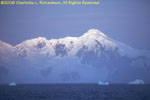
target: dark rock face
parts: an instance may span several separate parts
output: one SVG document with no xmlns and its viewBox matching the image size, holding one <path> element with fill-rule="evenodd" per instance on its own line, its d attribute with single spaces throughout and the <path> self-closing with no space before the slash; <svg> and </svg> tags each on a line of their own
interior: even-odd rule
<svg viewBox="0 0 150 100">
<path fill-rule="evenodd" d="M 45 42 L 41 42 L 39 41 L 35 47 L 35 48 L 40 49 L 41 49 L 46 46 L 46 43 Z"/>
<path fill-rule="evenodd" d="M 54 48 L 55 50 L 56 56 L 60 56 L 59 55 L 62 57 L 67 56 L 67 51 L 65 45 L 66 44 L 61 44 L 57 43 Z"/>
</svg>

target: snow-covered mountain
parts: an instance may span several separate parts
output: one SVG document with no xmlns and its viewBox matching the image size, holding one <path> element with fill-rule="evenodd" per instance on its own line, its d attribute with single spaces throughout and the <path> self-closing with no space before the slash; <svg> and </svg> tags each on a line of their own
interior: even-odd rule
<svg viewBox="0 0 150 100">
<path fill-rule="evenodd" d="M 98 82 L 99 80 L 103 81 L 114 82 L 127 82 L 138 78 L 142 79 L 146 82 L 150 82 L 148 77 L 150 70 L 150 51 L 140 50 L 135 49 L 123 43 L 114 40 L 104 34 L 100 31 L 95 29 L 91 29 L 79 37 L 67 37 L 59 39 L 54 39 L 48 40 L 44 37 L 40 37 L 33 39 L 24 41 L 16 46 L 13 46 L 4 42 L 0 41 L 0 78 L 1 82 L 8 82 L 12 81 L 17 82 L 34 82 L 32 83 L 39 82 L 79 82 Z"/>
</svg>

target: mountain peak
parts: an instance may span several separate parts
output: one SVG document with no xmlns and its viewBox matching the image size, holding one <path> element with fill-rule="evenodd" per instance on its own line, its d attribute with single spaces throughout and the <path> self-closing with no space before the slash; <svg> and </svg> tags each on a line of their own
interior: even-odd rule
<svg viewBox="0 0 150 100">
<path fill-rule="evenodd" d="M 37 38 L 32 39 L 30 40 L 39 41 L 46 41 L 47 40 L 46 37 L 39 37 Z"/>
<path fill-rule="evenodd" d="M 107 37 L 104 33 L 97 29 L 89 29 L 91 30 L 87 30 L 89 31 L 84 34 L 86 36 L 93 36 L 93 35 L 97 37 L 102 36 L 103 37 Z"/>
</svg>

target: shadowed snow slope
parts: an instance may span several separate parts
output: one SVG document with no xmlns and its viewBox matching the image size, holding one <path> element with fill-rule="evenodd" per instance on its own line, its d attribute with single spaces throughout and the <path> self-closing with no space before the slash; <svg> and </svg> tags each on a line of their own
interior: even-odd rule
<svg viewBox="0 0 150 100">
<path fill-rule="evenodd" d="M 143 50 L 138 50 L 118 41 L 112 39 L 100 31 L 96 29 L 92 29 L 78 37 L 67 37 L 59 39 L 54 39 L 48 40 L 44 37 L 40 37 L 29 40 L 24 41 L 16 46 L 12 46 L 4 42 L 0 41 L 0 70 L 0 77 L 1 83 L 8 83 L 13 81 L 19 83 L 46 83 L 59 82 L 57 83 L 65 82 L 69 83 L 82 82 L 98 82 L 99 80 L 117 83 L 122 83 L 137 79 L 138 78 L 143 80 L 146 82 L 150 82 L 150 79 L 148 78 L 150 71 L 150 52 Z"/>
</svg>

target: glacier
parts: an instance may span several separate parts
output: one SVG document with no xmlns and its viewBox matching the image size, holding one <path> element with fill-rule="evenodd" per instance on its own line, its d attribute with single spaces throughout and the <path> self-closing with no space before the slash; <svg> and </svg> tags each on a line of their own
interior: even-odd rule
<svg viewBox="0 0 150 100">
<path fill-rule="evenodd" d="M 58 39 L 51 39 L 49 40 L 44 37 L 40 37 L 28 40 L 26 40 L 21 43 L 13 46 L 0 40 L 0 83 L 9 83 L 13 81 L 20 83 L 96 83 L 100 80 L 109 82 L 110 83 L 125 83 L 138 78 L 143 80 L 149 83 L 150 81 L 149 77 L 150 75 L 150 51 L 142 50 L 135 49 L 128 45 L 115 40 L 107 36 L 102 32 L 96 29 L 91 29 L 79 37 L 66 37 Z"/>
</svg>

